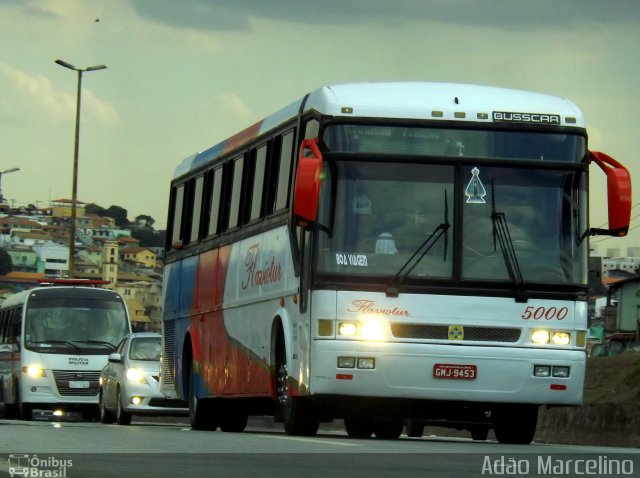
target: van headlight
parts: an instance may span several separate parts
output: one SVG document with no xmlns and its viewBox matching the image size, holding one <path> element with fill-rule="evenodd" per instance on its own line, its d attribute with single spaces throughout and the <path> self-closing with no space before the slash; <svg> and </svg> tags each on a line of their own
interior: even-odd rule
<svg viewBox="0 0 640 478">
<path fill-rule="evenodd" d="M 28 365 L 30 366 L 22 367 L 22 371 L 31 377 L 35 378 L 40 377 L 44 377 L 46 376 L 46 372 L 43 368 L 38 365 Z"/>
</svg>

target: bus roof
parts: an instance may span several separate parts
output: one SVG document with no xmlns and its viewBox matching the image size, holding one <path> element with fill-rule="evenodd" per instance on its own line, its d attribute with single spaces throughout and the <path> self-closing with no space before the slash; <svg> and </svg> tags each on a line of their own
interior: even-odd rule
<svg viewBox="0 0 640 478">
<path fill-rule="evenodd" d="M 574 103 L 563 97 L 514 89 L 467 84 L 424 82 L 373 82 L 332 85 L 319 88 L 248 128 L 204 151 L 187 157 L 175 170 L 174 178 L 181 176 L 251 141 L 274 128 L 296 117 L 302 105 L 305 112 L 314 110 L 324 115 L 348 118 L 358 117 L 431 120 L 488 123 L 503 121 L 515 123 L 536 123 L 585 128 L 584 115 Z M 554 122 L 547 121 L 551 116 Z"/>
</svg>

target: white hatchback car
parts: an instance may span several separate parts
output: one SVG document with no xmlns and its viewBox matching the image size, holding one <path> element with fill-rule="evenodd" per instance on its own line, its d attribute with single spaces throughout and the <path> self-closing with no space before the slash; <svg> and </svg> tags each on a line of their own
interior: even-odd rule
<svg viewBox="0 0 640 478">
<path fill-rule="evenodd" d="M 107 365 L 101 371 L 99 396 L 100 418 L 101 423 L 111 423 L 115 421 L 121 425 L 127 425 L 131 423 L 132 415 L 172 415 L 177 416 L 188 415 L 188 410 L 186 402 L 178 400 L 168 399 L 159 389 L 159 377 L 161 346 L 161 336 L 156 333 L 130 333 L 119 344 L 116 351 L 109 356 Z"/>
</svg>

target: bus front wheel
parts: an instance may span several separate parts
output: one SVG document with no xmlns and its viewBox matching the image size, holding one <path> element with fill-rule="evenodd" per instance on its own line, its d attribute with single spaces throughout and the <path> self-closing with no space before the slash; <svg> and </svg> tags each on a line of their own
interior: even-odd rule
<svg viewBox="0 0 640 478">
<path fill-rule="evenodd" d="M 277 385 L 279 414 L 282 419 L 286 433 L 290 435 L 305 436 L 313 436 L 317 433 L 319 426 L 319 419 L 312 402 L 308 397 L 294 397 L 290 395 L 288 385 L 289 381 L 288 368 L 285 360 L 278 366 Z"/>
</svg>

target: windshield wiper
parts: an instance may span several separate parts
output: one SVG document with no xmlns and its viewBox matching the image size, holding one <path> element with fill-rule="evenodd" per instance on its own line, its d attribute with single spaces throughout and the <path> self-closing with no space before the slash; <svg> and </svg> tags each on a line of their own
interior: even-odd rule
<svg viewBox="0 0 640 478">
<path fill-rule="evenodd" d="M 80 341 L 74 341 L 77 342 L 92 344 L 96 344 L 105 346 L 111 348 L 115 349 L 116 347 L 115 345 L 107 341 L 87 340 L 84 340 Z"/>
<path fill-rule="evenodd" d="M 36 342 L 30 341 L 29 343 L 37 345 L 48 344 L 61 344 L 69 346 L 78 349 L 80 349 L 80 347 L 73 343 L 69 341 L 59 340 L 44 340 L 42 341 L 34 341 Z"/>
<path fill-rule="evenodd" d="M 420 245 L 416 250 L 402 266 L 390 281 L 387 286 L 386 297 L 398 297 L 399 293 L 399 287 L 406 279 L 411 272 L 438 241 L 444 235 L 444 255 L 443 260 L 446 261 L 448 240 L 448 230 L 450 226 L 448 218 L 448 209 L 447 192 L 445 189 L 444 206 L 444 222 L 438 225 L 433 231 Z"/>
<path fill-rule="evenodd" d="M 492 210 L 491 217 L 493 229 L 494 250 L 497 249 L 497 243 L 499 243 L 508 273 L 514 284 L 515 290 L 514 289 L 516 302 L 528 302 L 528 295 L 526 291 L 524 281 L 508 226 L 505 213 L 496 211 L 495 206 L 495 191 L 492 183 Z"/>
</svg>

